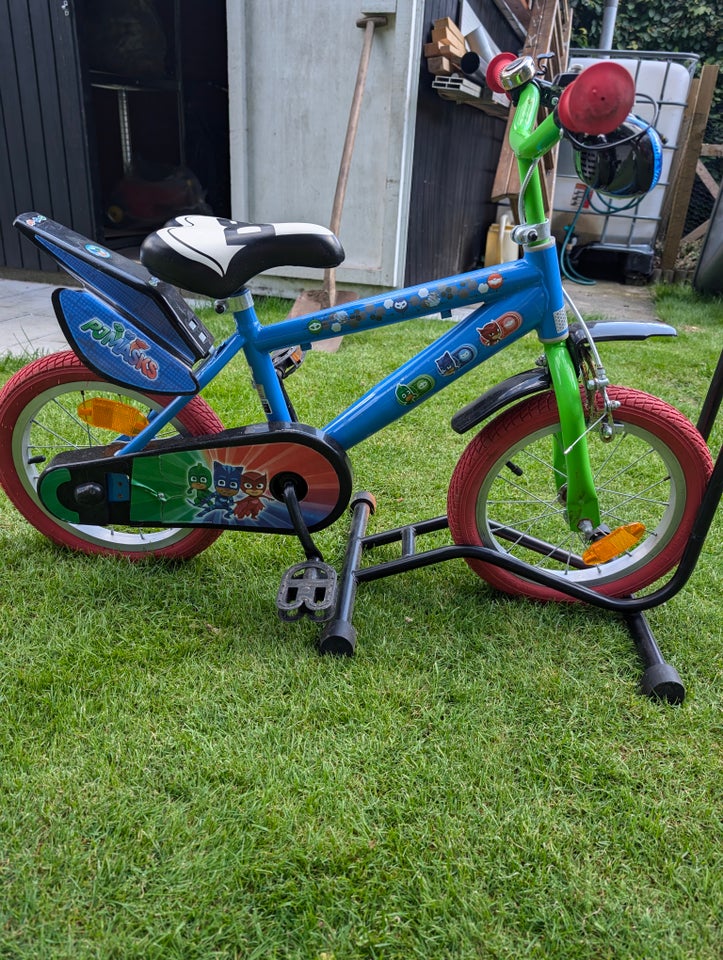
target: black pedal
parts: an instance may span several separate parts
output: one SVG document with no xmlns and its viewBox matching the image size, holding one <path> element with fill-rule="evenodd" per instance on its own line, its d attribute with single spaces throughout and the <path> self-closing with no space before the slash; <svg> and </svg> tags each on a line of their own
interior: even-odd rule
<svg viewBox="0 0 723 960">
<path fill-rule="evenodd" d="M 298 369 L 303 361 L 305 354 L 300 346 L 292 346 L 292 347 L 280 349 L 271 354 L 273 365 L 280 379 L 284 380 Z"/>
<path fill-rule="evenodd" d="M 333 567 L 320 560 L 308 560 L 290 567 L 283 575 L 277 597 L 277 607 L 281 620 L 292 622 L 307 617 L 317 622 L 324 622 L 330 619 L 333 614 L 336 597 L 337 574 Z"/>
</svg>

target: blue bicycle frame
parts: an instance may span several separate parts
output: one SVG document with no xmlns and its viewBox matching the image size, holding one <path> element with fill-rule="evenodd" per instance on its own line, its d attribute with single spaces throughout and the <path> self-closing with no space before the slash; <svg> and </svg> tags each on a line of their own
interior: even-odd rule
<svg viewBox="0 0 723 960">
<path fill-rule="evenodd" d="M 587 452 L 586 425 L 576 371 L 566 344 L 568 325 L 556 249 L 545 220 L 537 161 L 562 135 L 552 115 L 535 128 L 541 93 L 533 82 L 520 92 L 510 140 L 519 159 L 523 205 L 528 226 L 522 239 L 523 259 L 389 292 L 265 326 L 259 322 L 250 292 L 243 287 L 235 297 L 235 331 L 215 350 L 209 334 L 200 348 L 191 332 L 198 325 L 176 290 L 167 285 L 170 301 L 148 292 L 162 281 L 129 264 L 114 264 L 111 253 L 37 214 L 25 214 L 16 221 L 37 243 L 98 294 L 58 291 L 53 298 L 60 321 L 81 356 L 86 356 L 113 380 L 113 364 L 130 365 L 117 382 L 151 388 L 160 364 L 166 371 L 162 391 L 174 396 L 134 438 L 124 438 L 123 456 L 140 453 L 198 392 L 208 385 L 240 351 L 246 357 L 267 422 L 275 424 L 293 423 L 295 416 L 274 364 L 274 352 L 299 345 L 307 349 L 316 341 L 384 327 L 403 321 L 464 308 L 469 312 L 442 336 L 381 381 L 322 428 L 325 436 L 345 451 L 380 430 L 532 330 L 543 345 L 560 416 L 560 429 L 555 438 L 553 454 L 557 487 L 564 497 L 570 528 L 590 531 L 599 525 L 599 510 Z M 143 356 L 145 323 L 161 336 L 153 358 Z M 194 344 L 180 345 L 172 324 L 180 323 Z M 126 326 L 112 304 L 140 324 Z M 127 337 L 129 346 L 140 345 L 131 355 L 122 356 Z M 155 322 L 171 327 L 162 334 Z"/>
<path fill-rule="evenodd" d="M 569 334 L 555 241 L 542 238 L 526 245 L 521 260 L 387 293 L 263 327 L 258 321 L 249 292 L 242 293 L 240 309 L 235 312 L 236 331 L 195 373 L 201 389 L 210 382 L 239 350 L 244 351 L 268 421 L 288 422 L 292 417 L 270 355 L 275 350 L 301 344 L 304 348 L 317 341 L 464 307 L 478 307 L 439 339 L 396 370 L 327 424 L 324 432 L 346 450 L 375 433 L 533 329 L 543 345 L 559 409 L 562 427 L 555 441 L 554 457 L 559 489 L 564 486 L 570 529 L 576 529 L 584 522 L 597 526 L 601 519 L 588 457 L 585 422 L 576 372 L 564 342 Z M 520 91 L 509 140 L 517 157 L 523 188 L 522 202 L 528 222 L 539 223 L 546 220 L 537 161 L 561 139 L 563 133 L 552 114 L 536 127 L 541 92 L 533 82 Z M 189 400 L 181 396 L 156 416 L 151 425 L 125 446 L 125 453 L 139 451 Z"/>
</svg>

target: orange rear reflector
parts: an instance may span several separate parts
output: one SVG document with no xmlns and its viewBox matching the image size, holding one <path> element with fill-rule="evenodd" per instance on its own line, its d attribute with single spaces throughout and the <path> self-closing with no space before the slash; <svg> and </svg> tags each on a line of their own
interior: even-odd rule
<svg viewBox="0 0 723 960">
<path fill-rule="evenodd" d="M 78 416 L 84 422 L 94 427 L 110 430 L 126 436 L 135 436 L 149 423 L 148 419 L 134 407 L 119 401 L 106 398 L 95 397 L 82 403 L 77 409 Z"/>
<path fill-rule="evenodd" d="M 582 554 L 583 561 L 589 566 L 605 563 L 617 557 L 637 544 L 644 536 L 646 529 L 643 523 L 632 523 L 617 528 L 608 534 L 593 542 L 589 548 Z"/>
</svg>

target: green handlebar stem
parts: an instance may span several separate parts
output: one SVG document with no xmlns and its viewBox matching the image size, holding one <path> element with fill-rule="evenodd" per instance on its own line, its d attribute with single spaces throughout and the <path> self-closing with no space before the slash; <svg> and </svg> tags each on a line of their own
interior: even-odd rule
<svg viewBox="0 0 723 960">
<path fill-rule="evenodd" d="M 561 140 L 563 133 L 554 115 L 550 114 L 537 126 L 536 122 L 540 106 L 540 91 L 533 81 L 520 90 L 519 98 L 513 118 L 509 136 L 510 145 L 517 159 L 521 184 L 523 182 L 534 162 L 552 149 Z M 530 223 L 541 223 L 546 219 L 539 172 L 534 170 L 522 201 L 524 208 L 526 221 Z"/>
</svg>

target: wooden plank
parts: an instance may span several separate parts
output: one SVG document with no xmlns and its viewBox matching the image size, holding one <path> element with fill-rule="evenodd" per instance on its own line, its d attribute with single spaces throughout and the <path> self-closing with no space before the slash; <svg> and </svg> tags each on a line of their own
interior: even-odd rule
<svg viewBox="0 0 723 960">
<path fill-rule="evenodd" d="M 461 58 L 466 52 L 466 46 L 464 42 L 460 42 L 454 37 L 446 33 L 447 32 L 435 35 L 436 31 L 432 31 L 432 44 L 439 47 L 443 47 L 448 51 L 456 56 Z"/>
<path fill-rule="evenodd" d="M 530 4 L 527 0 L 493 0 L 496 6 L 513 30 L 517 33 L 520 38 L 524 38 L 528 29 L 531 17 Z"/>
<path fill-rule="evenodd" d="M 435 75 L 448 76 L 454 72 L 454 66 L 449 58 L 445 57 L 432 57 L 427 59 L 427 65 L 429 72 Z"/>
<path fill-rule="evenodd" d="M 682 238 L 681 244 L 687 243 L 691 243 L 703 237 L 707 234 L 711 222 L 710 218 Z"/>
<path fill-rule="evenodd" d="M 674 268 L 683 234 L 683 230 L 691 195 L 699 157 L 719 69 L 717 65 L 707 63 L 702 67 L 700 79 L 692 81 L 682 129 L 681 144 L 671 169 L 670 180 L 672 187 L 668 192 L 661 217 L 661 231 L 663 238 L 661 261 L 661 269 L 666 270 Z"/>
<path fill-rule="evenodd" d="M 433 39 L 436 39 L 435 34 L 448 34 L 455 38 L 464 46 L 465 41 L 464 37 L 456 23 L 449 17 L 434 20 L 432 35 Z"/>
<path fill-rule="evenodd" d="M 426 43 L 423 48 L 425 57 L 430 58 L 441 56 L 456 56 L 459 60 L 458 48 L 445 43 L 431 42 L 433 43 Z"/>
<path fill-rule="evenodd" d="M 700 155 L 702 157 L 714 157 L 719 158 L 723 157 L 723 144 L 702 144 Z"/>
<path fill-rule="evenodd" d="M 716 199 L 719 193 L 719 187 L 714 178 L 700 160 L 696 164 L 696 174 L 713 198 Z"/>
<path fill-rule="evenodd" d="M 528 32 L 520 55 L 528 55 L 535 58 L 544 53 L 552 52 L 554 56 L 548 66 L 549 75 L 553 76 L 566 69 L 572 23 L 567 0 L 536 0 L 530 18 Z M 492 198 L 496 203 L 507 198 L 515 210 L 520 187 L 517 163 L 509 143 L 509 134 L 513 114 L 511 110 L 492 191 Z M 557 154 L 557 147 L 543 157 L 543 168 L 542 187 L 545 206 L 549 209 L 554 191 Z"/>
</svg>

